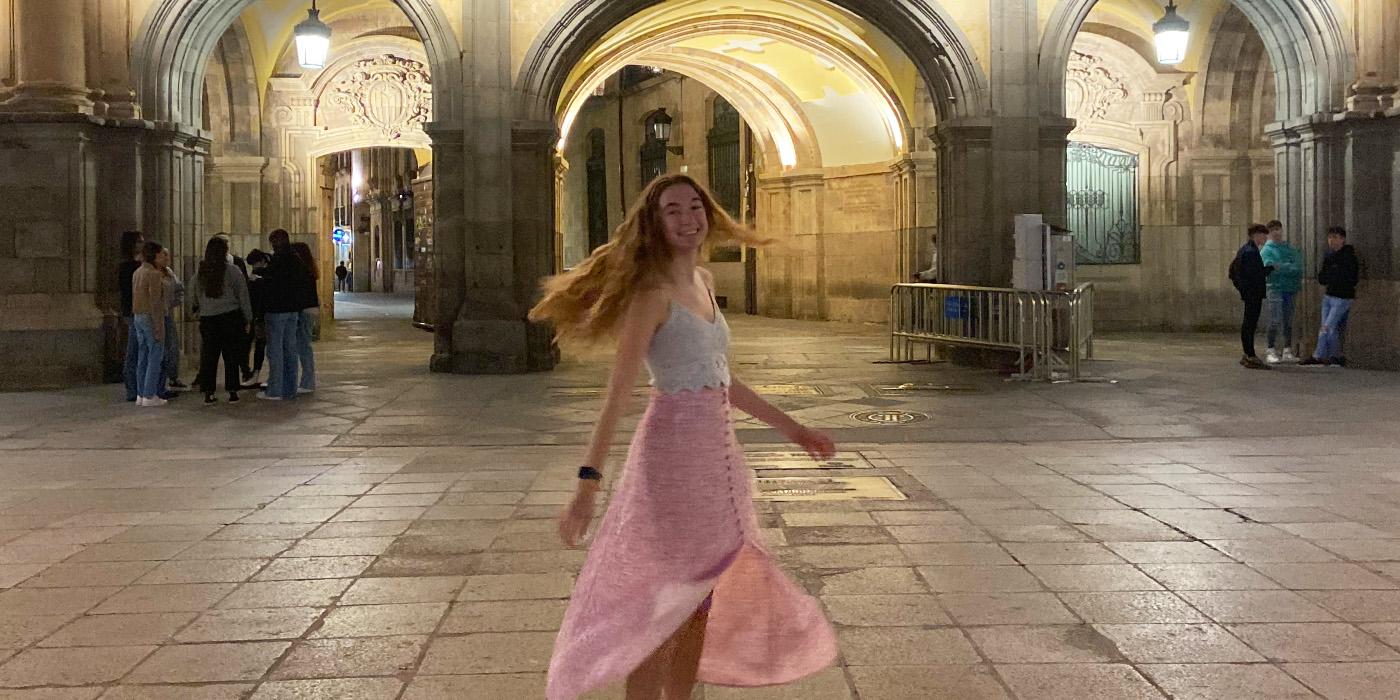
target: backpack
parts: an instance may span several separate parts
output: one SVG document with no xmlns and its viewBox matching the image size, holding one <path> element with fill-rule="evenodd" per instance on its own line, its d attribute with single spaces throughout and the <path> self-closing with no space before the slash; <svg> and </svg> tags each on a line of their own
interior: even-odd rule
<svg viewBox="0 0 1400 700">
<path fill-rule="evenodd" d="M 1241 253 L 1237 253 L 1228 267 L 1228 277 L 1237 291 L 1243 292 L 1242 266 Z"/>
</svg>

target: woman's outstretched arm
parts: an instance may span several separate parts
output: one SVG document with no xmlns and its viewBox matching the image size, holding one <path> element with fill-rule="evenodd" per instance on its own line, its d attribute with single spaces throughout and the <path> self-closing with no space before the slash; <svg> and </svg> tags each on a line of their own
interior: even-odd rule
<svg viewBox="0 0 1400 700">
<path fill-rule="evenodd" d="M 732 405 L 777 430 L 790 440 L 801 447 L 815 459 L 830 459 L 835 454 L 835 446 L 830 437 L 819 431 L 803 426 L 783 411 L 769 403 L 744 383 L 732 377 L 729 393 Z"/>
<path fill-rule="evenodd" d="M 602 472 L 610 449 L 617 424 L 627 408 L 648 348 L 657 328 L 664 322 L 670 298 L 663 292 L 640 293 L 632 302 L 623 318 L 618 337 L 617 351 L 603 408 L 594 429 L 584 463 Z M 560 516 L 559 532 L 565 543 L 573 547 L 582 539 L 592 518 L 597 491 L 601 488 L 601 481 L 579 479 L 575 497 Z"/>
</svg>

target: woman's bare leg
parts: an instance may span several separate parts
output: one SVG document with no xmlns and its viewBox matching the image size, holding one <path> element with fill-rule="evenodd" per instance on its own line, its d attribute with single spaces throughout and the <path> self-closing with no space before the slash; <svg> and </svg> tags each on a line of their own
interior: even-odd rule
<svg viewBox="0 0 1400 700">
<path fill-rule="evenodd" d="M 627 677 L 625 700 L 661 700 L 664 688 L 666 700 L 690 700 L 697 677 L 708 613 L 707 609 L 697 611 L 665 642 Z"/>
<path fill-rule="evenodd" d="M 678 631 L 673 640 L 675 644 L 665 688 L 667 700 L 690 700 L 697 678 L 702 653 L 708 615 L 708 608 L 702 608 L 695 613 Z"/>
<path fill-rule="evenodd" d="M 675 637 L 665 642 L 650 656 L 628 675 L 626 683 L 625 700 L 661 700 Z"/>
</svg>

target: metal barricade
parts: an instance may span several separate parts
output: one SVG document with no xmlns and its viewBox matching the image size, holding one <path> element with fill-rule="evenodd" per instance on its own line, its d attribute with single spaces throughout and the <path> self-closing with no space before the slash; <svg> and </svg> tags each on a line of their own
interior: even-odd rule
<svg viewBox="0 0 1400 700">
<path fill-rule="evenodd" d="M 891 291 L 890 321 L 891 325 L 890 357 L 892 361 L 913 361 L 915 345 L 925 345 L 925 359 L 932 359 L 934 345 L 957 346 L 1016 352 L 1019 378 L 1053 380 L 1058 378 L 1079 379 L 1080 361 L 1085 352 L 1092 357 L 1093 339 L 1093 285 L 1085 284 L 1069 292 L 1037 291 L 954 285 L 907 283 L 895 285 Z"/>
</svg>

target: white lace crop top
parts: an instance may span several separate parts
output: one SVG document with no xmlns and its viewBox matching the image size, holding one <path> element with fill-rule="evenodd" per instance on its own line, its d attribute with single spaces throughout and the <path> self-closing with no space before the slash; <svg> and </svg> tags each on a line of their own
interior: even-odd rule
<svg viewBox="0 0 1400 700">
<path fill-rule="evenodd" d="M 726 321 L 711 298 L 715 318 L 711 323 L 677 302 L 672 302 L 668 318 L 653 336 L 646 361 L 655 389 L 668 394 L 726 387 L 731 383 L 728 357 L 729 331 Z"/>
</svg>

